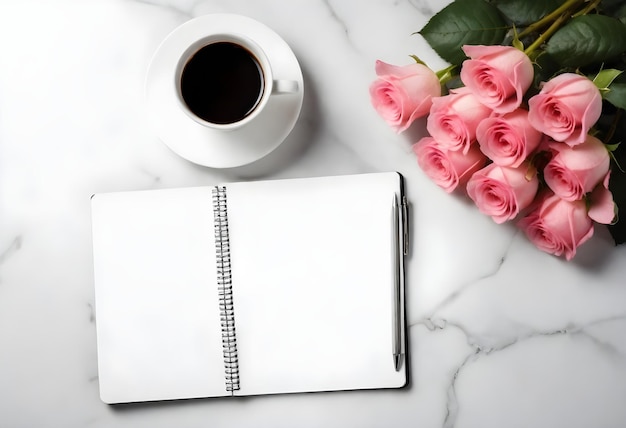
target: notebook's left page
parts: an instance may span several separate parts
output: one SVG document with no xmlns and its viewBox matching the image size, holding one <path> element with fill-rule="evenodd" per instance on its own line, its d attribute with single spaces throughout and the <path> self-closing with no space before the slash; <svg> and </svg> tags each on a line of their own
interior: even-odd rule
<svg viewBox="0 0 626 428">
<path fill-rule="evenodd" d="M 99 378 L 101 399 L 108 403 L 131 402 L 230 395 L 225 389 L 216 274 L 215 247 L 211 188 L 196 188 L 97 194 L 92 197 L 92 215 Z"/>
</svg>

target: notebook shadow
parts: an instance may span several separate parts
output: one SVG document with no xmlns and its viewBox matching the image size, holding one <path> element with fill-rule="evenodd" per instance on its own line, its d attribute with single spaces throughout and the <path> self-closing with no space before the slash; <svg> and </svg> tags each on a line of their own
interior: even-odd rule
<svg viewBox="0 0 626 428">
<path fill-rule="evenodd" d="M 219 405 L 224 403 L 236 401 L 242 403 L 254 398 L 255 397 L 237 397 L 226 396 L 222 397 L 216 397 L 206 398 L 206 397 L 182 399 L 140 402 L 109 404 L 108 406 L 113 412 L 124 413 L 138 412 L 148 410 L 162 409 L 176 407 L 184 407 L 204 405 L 211 403 L 214 405 Z"/>
<path fill-rule="evenodd" d="M 399 388 L 383 388 L 351 390 L 323 391 L 299 392 L 289 393 L 240 396 L 206 397 L 183 399 L 141 402 L 109 404 L 108 408 L 115 412 L 122 414 L 149 410 L 207 405 L 216 405 L 220 406 L 229 405 L 240 405 L 254 401 L 263 400 L 275 400 L 285 396 L 298 397 L 304 401 L 314 396 L 336 396 L 339 398 L 345 394 L 377 395 L 384 394 L 409 394 L 413 388 L 410 377 L 405 387 Z"/>
</svg>

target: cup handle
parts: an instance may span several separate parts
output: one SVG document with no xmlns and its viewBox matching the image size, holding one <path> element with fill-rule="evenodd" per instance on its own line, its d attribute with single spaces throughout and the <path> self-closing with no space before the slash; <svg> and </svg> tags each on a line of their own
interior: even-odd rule
<svg viewBox="0 0 626 428">
<path fill-rule="evenodd" d="M 272 94 L 283 94 L 296 93 L 299 89 L 299 85 L 297 81 L 287 80 L 274 80 L 273 83 Z"/>
</svg>

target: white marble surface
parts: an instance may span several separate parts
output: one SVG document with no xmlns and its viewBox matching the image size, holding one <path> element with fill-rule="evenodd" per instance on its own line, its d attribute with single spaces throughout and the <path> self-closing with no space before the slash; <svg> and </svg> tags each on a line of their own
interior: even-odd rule
<svg viewBox="0 0 626 428">
<path fill-rule="evenodd" d="M 465 200 L 447 195 L 428 180 L 418 168 L 409 147 L 424 131 L 419 124 L 404 135 L 395 135 L 372 110 L 367 89 L 374 76 L 375 59 L 398 64 L 410 62 L 408 54 L 417 54 L 438 69 L 442 64 L 417 35 L 413 35 L 444 2 L 433 0 L 324 1 L 234 0 L 108 0 L 39 2 L 8 0 L 0 3 L 0 427 L 303 427 L 326 426 L 351 427 L 415 426 L 420 427 L 619 427 L 626 424 L 626 247 L 614 248 L 608 233 L 601 227 L 571 263 L 537 251 L 515 228 L 496 225 Z M 405 175 L 411 201 L 414 244 L 408 268 L 407 291 L 413 385 L 407 390 L 309 394 L 109 407 L 98 399 L 91 249 L 89 195 L 103 191 L 201 185 L 224 180 L 295 177 L 379 171 L 396 169 Z M 170 31 L 192 17 L 213 12 L 243 13 L 270 26 L 290 44 L 302 64 L 306 85 L 304 109 L 293 133 L 277 151 L 253 165 L 229 170 L 212 170 L 185 162 L 164 146 L 146 125 L 141 102 L 144 74 L 153 51 Z"/>
</svg>

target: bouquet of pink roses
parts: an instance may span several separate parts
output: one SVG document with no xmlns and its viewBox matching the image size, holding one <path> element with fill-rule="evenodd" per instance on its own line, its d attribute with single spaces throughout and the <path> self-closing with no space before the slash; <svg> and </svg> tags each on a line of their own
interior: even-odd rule
<svg viewBox="0 0 626 428">
<path fill-rule="evenodd" d="M 626 152 L 618 145 L 626 136 L 626 126 L 621 118 L 626 105 L 626 77 L 621 74 L 626 68 L 626 3 L 615 0 L 456 0 L 433 17 L 419 33 L 450 66 L 435 73 L 415 55 L 413 64 L 398 66 L 376 61 L 377 78 L 370 87 L 371 102 L 378 112 L 398 133 L 404 131 L 417 119 L 425 116 L 428 135 L 413 145 L 419 167 L 437 184 L 448 192 L 463 188 L 481 212 L 499 223 L 514 220 L 532 242 L 543 251 L 571 259 L 580 245 L 591 237 L 596 223 L 607 224 L 616 243 L 626 242 L 626 226 L 618 224 L 618 206 L 626 203 Z"/>
</svg>

